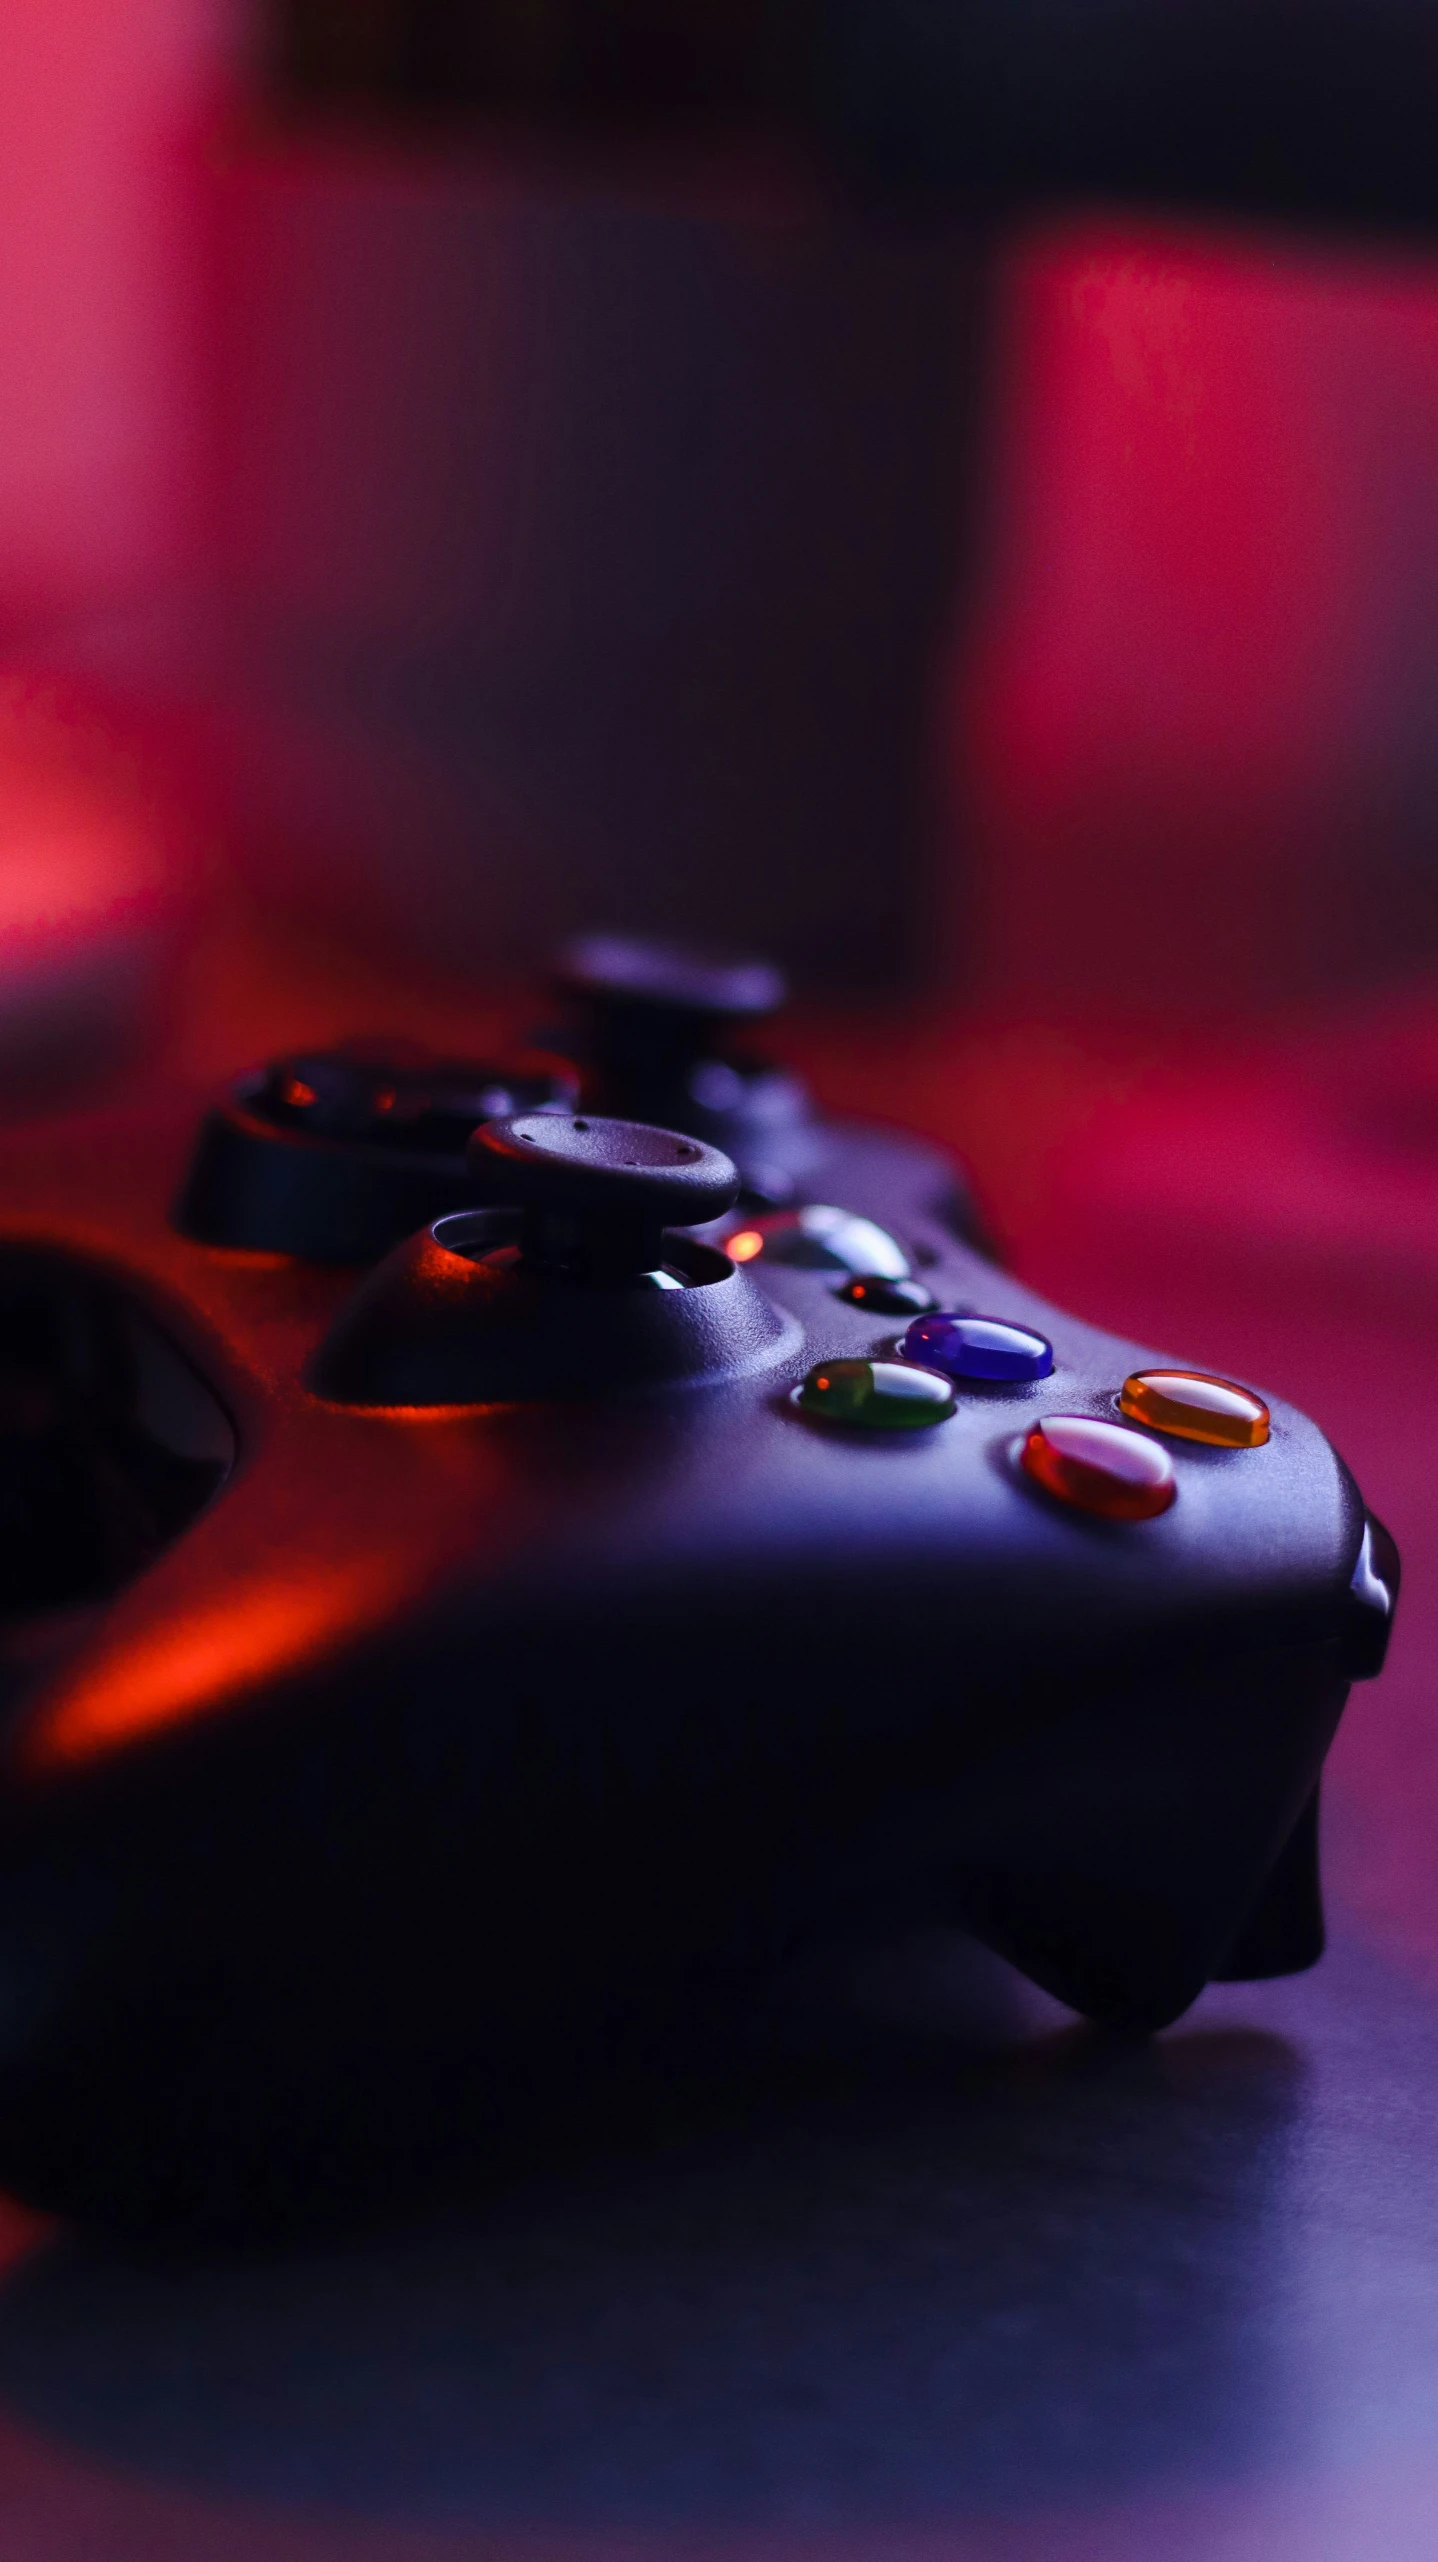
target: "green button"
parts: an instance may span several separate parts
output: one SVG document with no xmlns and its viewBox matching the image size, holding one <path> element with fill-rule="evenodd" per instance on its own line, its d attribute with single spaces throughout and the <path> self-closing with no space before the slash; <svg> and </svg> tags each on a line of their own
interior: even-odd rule
<svg viewBox="0 0 1438 2562">
<path fill-rule="evenodd" d="M 853 1359 L 820 1362 L 811 1369 L 794 1399 L 802 1413 L 831 1423 L 871 1430 L 911 1429 L 939 1423 L 955 1413 L 957 1401 L 951 1383 L 932 1372 L 906 1364 Z"/>
</svg>

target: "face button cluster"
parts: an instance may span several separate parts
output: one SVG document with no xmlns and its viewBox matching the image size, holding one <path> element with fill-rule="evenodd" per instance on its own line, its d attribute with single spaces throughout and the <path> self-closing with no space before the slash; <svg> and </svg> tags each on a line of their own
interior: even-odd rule
<svg viewBox="0 0 1438 2562">
<path fill-rule="evenodd" d="M 1174 1437 L 1221 1448 L 1250 1448 L 1263 1445 L 1269 1439 L 1269 1409 L 1259 1398 L 1234 1383 L 1204 1374 L 1156 1369 L 1129 1375 L 1119 1395 L 1120 1410 L 1134 1421 Z"/>
<path fill-rule="evenodd" d="M 793 1399 L 799 1411 L 826 1423 L 874 1431 L 910 1430 L 940 1423 L 953 1414 L 957 1403 L 949 1383 L 934 1373 L 903 1363 L 844 1358 L 814 1365 Z"/>
<path fill-rule="evenodd" d="M 894 1238 L 869 1219 L 830 1205 L 811 1204 L 795 1211 L 770 1215 L 746 1225 L 726 1238 L 726 1249 L 735 1261 L 752 1262 L 761 1257 L 771 1263 L 864 1279 L 869 1282 L 903 1282 L 911 1279 L 909 1260 Z"/>
<path fill-rule="evenodd" d="M 1114 1521 L 1136 1521 L 1155 1517 L 1170 1508 L 1177 1492 L 1173 1463 L 1165 1451 L 1142 1435 L 1096 1418 L 1084 1416 L 1047 1416 L 1032 1426 L 1021 1451 L 1021 1466 L 1045 1491 L 1073 1509 Z"/>
<path fill-rule="evenodd" d="M 1116 1400 L 1123 1414 L 1144 1431 L 1089 1414 L 1046 1415 L 1034 1421 L 1017 1454 L 1022 1473 L 1052 1498 L 1073 1510 L 1118 1523 L 1160 1517 L 1177 1499 L 1174 1462 L 1153 1434 L 1230 1450 L 1260 1448 L 1269 1438 L 1269 1411 L 1261 1399 L 1236 1383 L 1198 1372 L 1155 1369 L 1130 1374 Z M 916 1310 L 898 1345 L 895 1360 L 838 1359 L 816 1364 L 792 1398 L 797 1411 L 832 1425 L 888 1432 L 944 1422 L 958 1410 L 958 1389 L 1030 1386 L 1053 1375 L 1054 1347 L 1037 1330 L 1008 1319 L 937 1308 L 917 1280 L 872 1269 L 854 1274 L 834 1295 L 857 1309 L 876 1316 Z M 764 1223 L 729 1240 L 729 1251 L 741 1261 L 760 1254 L 813 1269 L 831 1271 L 866 1222 L 827 1207 Z"/>
<path fill-rule="evenodd" d="M 977 1315 L 940 1313 L 923 1316 L 908 1327 L 902 1342 L 902 1356 L 968 1383 L 1024 1384 L 1047 1377 L 1055 1367 L 1051 1344 L 1035 1331 L 1007 1321 Z"/>
</svg>

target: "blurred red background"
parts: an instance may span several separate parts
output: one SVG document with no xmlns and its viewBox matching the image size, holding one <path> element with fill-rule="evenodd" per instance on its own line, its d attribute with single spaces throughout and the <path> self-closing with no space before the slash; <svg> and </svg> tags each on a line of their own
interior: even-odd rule
<svg viewBox="0 0 1438 2562">
<path fill-rule="evenodd" d="M 1263 237 L 1079 221 L 1002 245 L 985 276 L 968 240 L 839 210 L 816 190 L 726 163 L 604 170 L 516 146 L 288 130 L 254 105 L 254 26 L 223 0 L 146 0 L 104 24 L 72 0 L 16 0 L 0 129 L 0 211 L 12 249 L 0 278 L 0 630 L 27 695 L 100 717 L 181 811 L 190 871 L 218 855 L 273 914 L 490 978 L 532 962 L 556 930 L 607 914 L 775 941 L 815 984 L 960 991 L 969 1005 L 1129 1018 L 1260 1010 L 1422 969 L 1438 935 L 1431 702 L 1438 643 L 1438 295 L 1427 263 Z"/>
<path fill-rule="evenodd" d="M 1438 268 L 1321 252 L 1292 240 L 1088 228 L 1038 237 L 1011 259 L 993 460 L 998 525 L 959 736 L 978 805 L 976 891 L 986 985 L 1092 1007 L 1262 1007 L 1420 965 L 1438 929 L 1433 702 L 1438 610 Z"/>
</svg>

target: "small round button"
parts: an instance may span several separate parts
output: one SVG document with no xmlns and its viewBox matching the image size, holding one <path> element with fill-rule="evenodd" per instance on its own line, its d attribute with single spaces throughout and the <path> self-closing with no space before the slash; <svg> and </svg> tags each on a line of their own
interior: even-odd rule
<svg viewBox="0 0 1438 2562">
<path fill-rule="evenodd" d="M 1177 1491 L 1172 1461 L 1158 1445 L 1120 1426 L 1087 1416 L 1049 1416 L 1034 1425 L 1022 1447 L 1021 1466 L 1046 1492 L 1073 1508 L 1111 1520 L 1134 1521 L 1155 1517 L 1171 1507 Z"/>
<path fill-rule="evenodd" d="M 889 1280 L 906 1280 L 911 1272 L 908 1259 L 894 1238 L 869 1219 L 831 1204 L 808 1204 L 799 1209 L 756 1220 L 726 1242 L 734 1259 L 751 1260 L 762 1254 L 769 1262 L 803 1269 Z"/>
<path fill-rule="evenodd" d="M 879 1431 L 915 1429 L 941 1422 L 953 1414 L 957 1403 L 948 1382 L 933 1373 L 901 1363 L 847 1359 L 816 1363 L 793 1397 L 799 1411 L 828 1423 Z"/>
<path fill-rule="evenodd" d="M 1121 1410 L 1133 1420 L 1175 1437 L 1222 1448 L 1253 1448 L 1269 1441 L 1270 1411 L 1260 1398 L 1235 1383 L 1213 1376 L 1181 1371 L 1155 1370 L 1129 1375 L 1118 1397 Z"/>
<path fill-rule="evenodd" d="M 910 1317 L 932 1310 L 936 1304 L 932 1294 L 917 1278 L 890 1278 L 881 1274 L 865 1273 L 853 1277 L 833 1293 L 838 1300 L 873 1315 Z"/>
<path fill-rule="evenodd" d="M 941 1312 L 922 1317 L 908 1327 L 902 1342 L 903 1356 L 967 1382 L 1014 1384 L 1031 1382 L 1049 1376 L 1054 1366 L 1053 1348 L 1039 1333 L 1011 1322 L 974 1314 Z"/>
</svg>

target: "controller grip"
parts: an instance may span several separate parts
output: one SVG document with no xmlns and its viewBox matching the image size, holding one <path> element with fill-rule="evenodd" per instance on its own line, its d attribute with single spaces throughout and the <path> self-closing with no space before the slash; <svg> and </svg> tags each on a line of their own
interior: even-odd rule
<svg viewBox="0 0 1438 2562">
<path fill-rule="evenodd" d="M 1317 1779 L 1350 1685 L 1336 1645 L 1320 1641 L 1168 1674 L 1160 1671 L 1109 1690 L 1101 1683 L 1036 1746 L 1030 1734 L 1008 1768 L 996 1761 L 967 1805 L 966 1837 L 952 1875 L 955 1918 L 1062 2001 L 1096 2021 L 1129 2031 L 1152 2031 L 1180 2016 L 1209 1981 L 1243 1979 L 1307 1967 L 1321 1954 L 1324 1928 L 1317 1884 Z"/>
<path fill-rule="evenodd" d="M 1216 1970 L 1213 1980 L 1221 1982 L 1253 1981 L 1304 1971 L 1317 1963 L 1324 1951 L 1326 1936 L 1319 1863 L 1319 1787 L 1315 1787 L 1224 1963 Z"/>
</svg>

